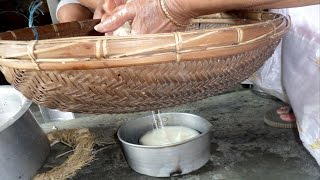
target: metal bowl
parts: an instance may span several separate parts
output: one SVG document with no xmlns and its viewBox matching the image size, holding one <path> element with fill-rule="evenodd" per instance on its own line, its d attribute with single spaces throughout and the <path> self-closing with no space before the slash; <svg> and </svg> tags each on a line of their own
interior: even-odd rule
<svg viewBox="0 0 320 180">
<path fill-rule="evenodd" d="M 10 180 L 23 179 L 31 179 L 42 165 L 49 153 L 49 144 L 46 136 L 32 114 L 29 109 L 31 102 L 23 96 L 11 86 L 0 86 L 0 179 Z"/>
<path fill-rule="evenodd" d="M 208 121 L 201 117 L 192 114 L 180 113 L 165 113 L 161 115 L 165 126 L 182 126 L 194 129 L 201 133 L 201 134 L 191 139 L 167 146 L 150 146 L 140 145 L 139 142 L 140 137 L 149 131 L 153 129 L 152 116 L 148 116 L 131 121 L 126 123 L 120 127 L 117 134 L 119 139 L 121 142 L 125 156 L 130 167 L 136 172 L 147 175 L 157 177 L 167 177 L 185 174 L 189 173 L 201 167 L 206 164 L 210 157 L 210 139 L 211 135 L 210 131 L 212 126 Z"/>
</svg>

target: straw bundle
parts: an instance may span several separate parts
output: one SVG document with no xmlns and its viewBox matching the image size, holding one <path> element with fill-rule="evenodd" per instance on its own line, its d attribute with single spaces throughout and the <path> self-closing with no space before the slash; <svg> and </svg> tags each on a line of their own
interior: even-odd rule
<svg viewBox="0 0 320 180">
<path fill-rule="evenodd" d="M 94 159 L 94 154 L 92 153 L 95 142 L 94 136 L 90 132 L 88 129 L 78 129 L 74 130 L 67 130 L 55 131 L 49 134 L 48 135 L 49 141 L 52 143 L 56 141 L 62 141 L 68 144 L 73 147 L 74 151 L 62 165 L 56 167 L 49 171 L 35 176 L 33 180 L 53 180 L 51 179 L 59 180 L 63 180 L 71 177 L 75 175 L 78 170 L 87 165 Z"/>
<path fill-rule="evenodd" d="M 123 113 L 147 110 L 173 106 L 206 98 L 229 88 L 245 79 L 257 70 L 272 54 L 275 48 L 290 26 L 290 21 L 282 15 L 263 12 L 236 12 L 227 14 L 220 14 L 202 17 L 194 20 L 188 31 L 182 32 L 121 37 L 91 36 L 97 34 L 92 27 L 99 22 L 95 20 L 45 26 L 37 28 L 41 41 L 32 40 L 35 32 L 31 29 L 25 29 L 0 33 L 0 69 L 5 75 L 8 81 L 12 84 L 28 98 L 41 105 L 67 111 L 93 113 Z"/>
</svg>

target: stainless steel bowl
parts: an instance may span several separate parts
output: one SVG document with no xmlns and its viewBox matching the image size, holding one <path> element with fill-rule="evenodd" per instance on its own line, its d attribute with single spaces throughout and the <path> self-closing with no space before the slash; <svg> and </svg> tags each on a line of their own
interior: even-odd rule
<svg viewBox="0 0 320 180">
<path fill-rule="evenodd" d="M 0 179 L 11 180 L 23 179 L 27 180 L 31 179 L 42 165 L 49 153 L 49 144 L 46 136 L 32 114 L 29 109 L 31 102 L 21 95 L 20 93 L 10 86 L 0 86 Z"/>
<path fill-rule="evenodd" d="M 195 115 L 183 113 L 163 113 L 161 116 L 166 126 L 182 126 L 191 128 L 200 132 L 200 135 L 188 140 L 168 146 L 148 146 L 140 145 L 139 142 L 140 137 L 148 131 L 153 129 L 152 116 L 143 117 L 126 123 L 120 127 L 117 134 L 119 139 L 121 142 L 125 156 L 130 167 L 137 172 L 146 175 L 158 177 L 166 177 L 180 175 L 189 173 L 201 167 L 206 164 L 210 157 L 210 136 L 211 124 L 203 118 Z"/>
</svg>

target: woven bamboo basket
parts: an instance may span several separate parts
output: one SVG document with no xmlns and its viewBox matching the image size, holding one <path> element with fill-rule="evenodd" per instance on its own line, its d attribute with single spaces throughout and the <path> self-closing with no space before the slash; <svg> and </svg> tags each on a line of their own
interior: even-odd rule
<svg viewBox="0 0 320 180">
<path fill-rule="evenodd" d="M 290 20 L 279 14 L 263 12 L 234 12 L 204 16 L 193 20 L 189 28 L 184 32 L 141 35 L 132 35 L 123 37 L 111 36 L 102 36 L 93 30 L 94 25 L 99 21 L 93 20 L 36 27 L 39 34 L 39 40 L 35 40 L 35 29 L 28 28 L 0 33 L 0 68 L 8 81 L 28 98 L 41 105 L 66 111 L 92 113 L 124 113 L 156 109 L 173 106 L 203 99 L 221 92 L 244 80 L 257 70 L 273 53 L 278 43 L 288 30 L 290 26 Z"/>
</svg>

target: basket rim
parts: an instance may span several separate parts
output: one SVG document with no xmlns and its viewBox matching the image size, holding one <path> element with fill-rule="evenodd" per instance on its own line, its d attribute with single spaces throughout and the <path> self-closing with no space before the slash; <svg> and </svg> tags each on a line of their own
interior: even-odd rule
<svg viewBox="0 0 320 180">
<path fill-rule="evenodd" d="M 11 68 L 31 70 L 68 70 L 93 69 L 130 66 L 136 65 L 175 62 L 195 60 L 233 55 L 243 51 L 248 51 L 266 45 L 271 41 L 275 41 L 283 37 L 290 27 L 291 23 L 290 18 L 280 14 L 265 12 L 245 12 L 242 14 L 256 15 L 254 20 L 261 20 L 255 23 L 210 29 L 206 29 L 182 32 L 165 33 L 121 36 L 86 36 L 63 38 L 24 41 L 10 40 L 0 40 L 0 70 L 4 68 Z M 204 16 L 193 21 L 207 22 L 213 19 L 213 16 Z M 221 51 L 225 49 L 235 51 L 232 53 L 226 54 Z M 224 18 L 228 19 L 228 15 L 220 15 L 218 19 Z M 76 55 L 76 50 L 71 48 L 77 48 L 80 55 Z M 230 37 L 224 39 L 218 36 L 225 36 Z M 56 57 L 49 53 L 56 52 Z M 259 34 L 256 30 L 265 31 Z M 141 47 L 136 47 L 137 41 Z M 72 52 L 71 55 L 64 55 Z M 12 48 L 8 52 L 7 48 Z M 129 45 L 125 44 L 129 41 Z M 108 51 L 106 55 L 105 51 Z M 145 61 L 142 61 L 143 57 Z"/>
<path fill-rule="evenodd" d="M 57 40 L 60 42 L 63 42 L 63 40 L 70 42 L 70 40 L 82 40 L 93 39 L 91 40 L 100 39 L 111 39 L 109 40 L 118 39 L 132 39 L 141 38 L 154 37 L 155 35 L 159 37 L 164 36 L 171 35 L 175 32 L 171 32 L 167 33 L 156 33 L 132 35 L 132 34 L 125 36 L 84 36 L 60 38 L 47 39 L 35 40 L 2 40 L 0 37 L 0 43 L 9 43 L 14 42 L 12 43 L 21 42 L 18 44 L 27 44 L 31 41 L 46 42 L 51 42 Z M 202 29 L 190 31 L 188 31 L 178 32 L 181 34 L 190 34 L 202 32 L 207 32 L 218 31 L 235 28 L 253 27 L 261 25 L 265 25 L 267 23 L 272 23 L 277 20 L 284 18 L 286 16 L 281 14 L 270 12 L 250 11 L 252 12 L 245 12 L 247 13 L 260 14 L 261 17 L 264 14 L 274 15 L 276 17 L 272 20 L 260 21 L 255 22 L 257 23 L 251 24 L 235 25 L 227 27 L 220 27 L 212 29 Z M 222 19 L 224 16 L 226 20 L 231 16 L 224 15 L 218 16 L 220 18 L 211 18 L 217 16 L 212 15 L 201 16 L 193 19 L 191 24 L 198 23 L 198 20 L 204 20 L 202 23 L 208 23 L 210 22 L 205 20 L 218 19 Z M 9 32 L 13 32 L 17 30 L 12 30 L 14 31 L 6 31 Z M 216 13 L 219 14 L 225 14 L 223 13 Z M 30 28 L 23 28 L 26 29 L 32 29 Z M 1 34 L 6 32 L 2 32 Z M 233 19 L 235 18 L 230 18 Z M 88 20 L 91 21 L 93 20 Z"/>
</svg>

